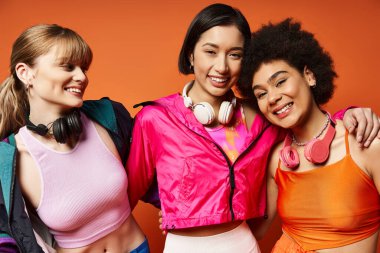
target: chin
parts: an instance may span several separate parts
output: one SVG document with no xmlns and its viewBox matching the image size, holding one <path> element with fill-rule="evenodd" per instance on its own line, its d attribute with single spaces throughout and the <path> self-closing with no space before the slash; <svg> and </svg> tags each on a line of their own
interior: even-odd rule
<svg viewBox="0 0 380 253">
<path fill-rule="evenodd" d="M 82 106 L 83 104 L 83 100 L 79 100 L 81 101 L 77 101 L 72 103 L 67 103 L 67 106 L 71 108 L 78 108 Z"/>
<path fill-rule="evenodd" d="M 275 125 L 282 128 L 287 129 L 291 128 L 293 124 L 292 124 L 285 119 L 282 119 L 280 120 L 276 118 L 268 118 L 268 121 L 274 125 Z"/>
<path fill-rule="evenodd" d="M 83 105 L 83 101 L 81 101 L 81 102 L 76 104 L 74 107 L 78 108 L 82 106 Z"/>
<path fill-rule="evenodd" d="M 229 92 L 230 88 L 216 88 L 210 92 L 214 97 L 221 97 L 225 95 Z"/>
</svg>

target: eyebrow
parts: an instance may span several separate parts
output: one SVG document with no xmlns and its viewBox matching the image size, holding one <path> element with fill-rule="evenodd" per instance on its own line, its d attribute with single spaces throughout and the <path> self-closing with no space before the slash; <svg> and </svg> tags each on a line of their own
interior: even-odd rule
<svg viewBox="0 0 380 253">
<path fill-rule="evenodd" d="M 206 46 L 210 46 L 215 48 L 219 48 L 219 47 L 218 45 L 213 43 L 207 42 L 208 43 L 204 43 L 202 46 L 202 47 Z M 243 47 L 233 47 L 228 51 L 238 50 L 244 51 L 242 50 L 244 50 Z"/>
<path fill-rule="evenodd" d="M 288 73 L 287 71 L 281 70 L 282 71 L 278 71 L 269 77 L 267 81 L 269 83 L 273 81 L 273 79 L 274 79 L 279 75 L 284 73 Z M 261 85 L 257 84 L 258 85 L 253 85 L 252 90 L 256 90 L 254 89 L 261 87 Z"/>
</svg>

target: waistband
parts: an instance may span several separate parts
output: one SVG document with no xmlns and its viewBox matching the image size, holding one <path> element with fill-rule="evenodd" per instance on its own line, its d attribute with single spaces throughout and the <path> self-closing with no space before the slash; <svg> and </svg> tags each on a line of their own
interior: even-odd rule
<svg viewBox="0 0 380 253">
<path fill-rule="evenodd" d="M 208 236 L 190 236 L 176 235 L 169 232 L 166 239 L 164 253 L 199 253 L 203 252 L 214 253 L 227 253 L 234 252 L 257 253 L 261 253 L 257 242 L 255 238 L 251 232 L 247 224 L 244 222 L 237 227 L 229 231 L 214 235 Z"/>
<path fill-rule="evenodd" d="M 150 251 L 147 239 L 145 239 L 138 247 L 131 251 L 129 252 L 132 253 L 150 253 Z"/>
</svg>

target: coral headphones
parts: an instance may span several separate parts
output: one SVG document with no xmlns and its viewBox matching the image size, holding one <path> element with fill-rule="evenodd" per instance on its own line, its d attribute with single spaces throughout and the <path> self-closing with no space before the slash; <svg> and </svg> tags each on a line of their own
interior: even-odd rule
<svg viewBox="0 0 380 253">
<path fill-rule="evenodd" d="M 335 135 L 335 129 L 331 122 L 328 125 L 327 131 L 324 137 L 321 139 L 316 138 L 311 141 L 305 145 L 304 151 L 304 155 L 307 160 L 315 164 L 320 164 L 325 162 L 329 156 L 330 146 L 333 139 Z M 280 151 L 280 158 L 287 168 L 293 169 L 297 168 L 299 164 L 299 156 L 297 150 L 291 146 L 293 140 L 288 133 L 285 139 L 283 148 Z"/>
<path fill-rule="evenodd" d="M 215 113 L 212 106 L 207 102 L 201 102 L 193 105 L 192 99 L 186 95 L 193 85 L 193 81 L 185 85 L 183 89 L 182 95 L 184 99 L 184 105 L 192 110 L 194 115 L 199 122 L 204 125 L 207 125 L 211 123 L 215 120 Z M 218 117 L 219 123 L 223 124 L 227 124 L 231 121 L 234 111 L 236 104 L 236 98 L 234 95 L 231 101 L 223 101 L 220 106 Z"/>
</svg>

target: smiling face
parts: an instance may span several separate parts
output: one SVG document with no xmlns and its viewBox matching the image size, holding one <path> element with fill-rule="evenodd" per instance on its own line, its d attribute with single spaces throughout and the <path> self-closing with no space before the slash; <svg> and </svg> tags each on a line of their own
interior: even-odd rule
<svg viewBox="0 0 380 253">
<path fill-rule="evenodd" d="M 282 60 L 278 60 L 267 63 L 263 63 L 253 77 L 253 91 L 258 103 L 260 110 L 269 121 L 274 124 L 284 128 L 292 128 L 297 127 L 304 123 L 308 118 L 313 110 L 319 110 L 317 105 L 314 101 L 310 86 L 315 85 L 315 79 L 313 73 L 306 68 L 303 74 Z"/>
<path fill-rule="evenodd" d="M 194 69 L 195 81 L 192 89 L 192 93 L 206 101 L 224 96 L 237 81 L 240 74 L 244 43 L 244 39 L 241 33 L 236 26 L 215 26 L 202 34 L 196 44 L 193 52 L 190 57 L 190 61 Z"/>
<path fill-rule="evenodd" d="M 62 111 L 75 107 L 80 107 L 83 102 L 83 95 L 88 84 L 88 80 L 85 72 L 86 70 L 73 63 L 67 62 L 67 60 L 62 54 L 58 46 L 53 46 L 47 53 L 37 58 L 33 67 L 30 67 L 30 71 L 31 79 L 29 91 L 29 98 L 31 106 L 35 105 L 52 106 L 57 107 L 62 109 Z"/>
</svg>

